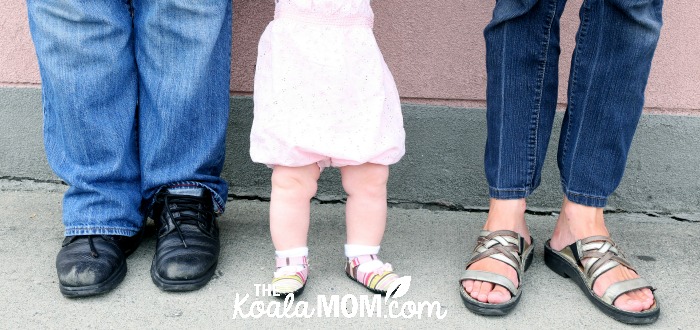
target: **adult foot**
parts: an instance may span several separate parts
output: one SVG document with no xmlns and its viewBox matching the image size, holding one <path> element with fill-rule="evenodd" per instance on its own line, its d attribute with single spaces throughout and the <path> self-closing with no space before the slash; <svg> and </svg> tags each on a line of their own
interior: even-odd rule
<svg viewBox="0 0 700 330">
<path fill-rule="evenodd" d="M 60 291 L 65 297 L 83 297 L 105 293 L 113 289 L 123 280 L 127 270 L 126 263 L 126 257 L 134 251 L 141 242 L 142 230 L 134 237 L 102 235 L 92 235 L 70 236 L 66 237 L 56 259 L 56 266 Z"/>
<path fill-rule="evenodd" d="M 525 217 L 526 203 L 524 199 L 512 200 L 503 200 L 491 199 L 489 212 L 483 229 L 488 231 L 509 230 L 518 233 L 529 245 L 531 242 L 530 234 L 525 221 Z M 470 280 L 464 280 L 461 285 L 471 297 L 483 303 L 499 304 L 507 302 L 511 299 L 511 295 L 510 291 L 503 287 L 489 282 Z M 512 281 L 516 288 L 519 287 L 518 276 L 514 268 L 503 262 L 490 258 L 485 258 L 470 265 L 467 270 L 483 271 L 503 275 Z"/>
<path fill-rule="evenodd" d="M 565 198 L 554 232 L 550 241 L 550 245 L 552 249 L 559 251 L 579 240 L 593 236 L 610 236 L 604 222 L 603 209 L 585 206 L 571 202 Z M 639 312 L 650 309 L 654 303 L 654 296 L 650 289 L 646 288 L 625 293 L 615 300 L 614 305 L 620 309 L 632 312 Z M 631 279 L 639 278 L 639 275 L 632 270 L 621 265 L 614 268 L 600 275 L 593 285 L 593 292 L 601 298 L 609 286 L 614 283 Z"/>
<path fill-rule="evenodd" d="M 160 289 L 167 291 L 189 291 L 201 288 L 212 278 L 216 268 L 220 250 L 219 233 L 211 195 L 207 189 L 194 189 L 183 193 L 175 190 L 162 193 L 157 196 L 157 201 L 154 211 L 154 215 L 158 229 L 158 235 L 155 255 L 151 267 L 151 273 L 153 281 Z"/>
</svg>

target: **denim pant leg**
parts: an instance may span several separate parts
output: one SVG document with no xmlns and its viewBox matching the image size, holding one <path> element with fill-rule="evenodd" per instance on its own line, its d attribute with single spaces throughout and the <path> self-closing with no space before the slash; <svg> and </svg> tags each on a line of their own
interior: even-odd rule
<svg viewBox="0 0 700 330">
<path fill-rule="evenodd" d="M 563 11 L 565 0 L 500 0 L 496 2 L 492 20 L 485 29 L 487 81 L 487 138 L 485 154 L 485 169 L 491 197 L 499 199 L 512 199 L 525 198 L 540 184 L 541 172 L 551 132 L 557 101 L 559 45 L 559 20 Z"/>
<path fill-rule="evenodd" d="M 662 20 L 661 14 L 662 0 L 585 0 L 580 11 L 581 24 L 576 39 L 569 84 L 568 105 L 562 128 L 558 156 L 562 187 L 568 199 L 579 204 L 596 207 L 604 207 L 610 194 L 616 189 L 622 178 L 630 145 L 643 108 L 644 94 L 653 55 L 658 41 Z"/>
<path fill-rule="evenodd" d="M 133 39 L 130 9 L 125 1 L 27 0 L 31 31 L 40 67 L 44 117 L 44 138 L 48 162 L 57 175 L 70 185 L 63 202 L 63 219 L 66 235 L 97 234 L 134 235 L 142 225 L 143 218 L 138 209 L 141 201 L 136 129 L 137 83 L 133 52 Z"/>
<path fill-rule="evenodd" d="M 231 0 L 166 0 L 156 1 L 134 0 L 134 22 L 136 45 L 136 57 L 139 73 L 139 100 L 140 104 L 139 123 L 141 178 L 142 193 L 145 200 L 151 200 L 160 189 L 171 186 L 208 188 L 213 194 L 217 211 L 223 211 L 228 190 L 227 182 L 220 177 L 224 161 L 226 132 L 229 110 L 230 64 L 231 44 Z"/>
</svg>

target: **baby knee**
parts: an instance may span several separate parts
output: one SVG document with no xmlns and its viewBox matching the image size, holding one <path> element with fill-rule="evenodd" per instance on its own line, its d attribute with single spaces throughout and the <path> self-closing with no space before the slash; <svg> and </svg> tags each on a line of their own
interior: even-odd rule
<svg viewBox="0 0 700 330">
<path fill-rule="evenodd" d="M 382 195 L 386 194 L 386 187 L 388 179 L 388 167 L 384 166 L 376 166 L 369 168 L 365 168 L 360 171 L 347 172 L 342 174 L 342 185 L 347 194 L 351 195 L 355 194 L 372 195 Z"/>
<path fill-rule="evenodd" d="M 271 179 L 273 189 L 281 190 L 295 194 L 299 194 L 303 196 L 311 198 L 316 194 L 317 188 L 317 177 L 298 170 L 276 170 L 273 171 Z"/>
</svg>

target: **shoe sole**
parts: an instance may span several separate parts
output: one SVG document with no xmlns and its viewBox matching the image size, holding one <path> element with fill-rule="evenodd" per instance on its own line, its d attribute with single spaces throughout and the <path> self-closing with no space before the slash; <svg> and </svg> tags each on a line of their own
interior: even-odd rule
<svg viewBox="0 0 700 330">
<path fill-rule="evenodd" d="M 118 286 L 124 279 L 127 272 L 126 260 L 124 261 L 114 273 L 109 278 L 102 282 L 97 284 L 86 286 L 77 287 L 65 286 L 59 283 L 60 292 L 67 298 L 76 298 L 92 296 L 102 294 L 112 290 Z"/>
<path fill-rule="evenodd" d="M 276 297 L 283 300 L 286 299 L 287 296 L 292 295 L 296 298 L 301 295 L 304 291 L 305 287 L 305 285 L 295 291 L 288 293 L 278 293 L 278 297 L 277 295 Z"/>
<path fill-rule="evenodd" d="M 201 276 L 197 278 L 185 280 L 171 280 L 162 278 L 155 269 L 155 258 L 151 267 L 151 276 L 154 283 L 157 287 L 164 291 L 178 292 L 193 291 L 203 287 L 212 279 L 217 267 L 218 261 L 205 273 Z"/>
<path fill-rule="evenodd" d="M 499 304 L 490 304 L 481 302 L 471 297 L 465 290 L 460 281 L 459 286 L 460 293 L 465 307 L 473 313 L 484 316 L 504 316 L 510 313 L 518 304 L 522 295 L 522 290 L 517 296 L 513 296 L 509 301 Z M 523 274 L 530 266 L 534 257 L 534 251 L 532 251 L 526 256 Z"/>
<path fill-rule="evenodd" d="M 650 324 L 655 322 L 658 318 L 660 310 L 657 300 L 654 308 L 645 312 L 630 312 L 618 309 L 614 305 L 610 305 L 601 300 L 593 291 L 588 288 L 584 276 L 579 272 L 578 268 L 551 248 L 548 241 L 545 245 L 544 257 L 545 263 L 552 271 L 563 277 L 572 279 L 579 287 L 587 298 L 600 310 L 612 318 L 620 322 L 628 324 Z"/>
</svg>

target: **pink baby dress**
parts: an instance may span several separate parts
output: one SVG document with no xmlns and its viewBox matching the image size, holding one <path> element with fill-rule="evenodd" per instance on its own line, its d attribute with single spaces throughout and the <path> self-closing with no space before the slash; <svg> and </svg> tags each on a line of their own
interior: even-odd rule
<svg viewBox="0 0 700 330">
<path fill-rule="evenodd" d="M 369 163 L 388 165 L 398 162 L 405 152 L 404 142 L 405 137 L 399 97 L 394 80 L 381 54 L 372 31 L 374 17 L 369 0 L 277 0 L 274 20 L 266 28 L 259 43 L 254 89 L 254 118 L 250 140 L 250 154 L 253 161 L 272 167 L 276 165 L 295 167 L 317 163 L 320 167 L 354 165 Z"/>
</svg>

